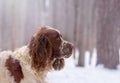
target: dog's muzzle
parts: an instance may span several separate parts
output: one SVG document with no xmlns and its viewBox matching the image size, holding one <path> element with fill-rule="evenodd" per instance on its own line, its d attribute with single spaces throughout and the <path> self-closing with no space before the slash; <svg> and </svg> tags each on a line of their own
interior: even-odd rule
<svg viewBox="0 0 120 83">
<path fill-rule="evenodd" d="M 62 44 L 61 49 L 61 53 L 64 59 L 65 58 L 69 58 L 71 56 L 73 48 L 73 45 L 70 43 L 66 41 L 63 41 Z"/>
</svg>

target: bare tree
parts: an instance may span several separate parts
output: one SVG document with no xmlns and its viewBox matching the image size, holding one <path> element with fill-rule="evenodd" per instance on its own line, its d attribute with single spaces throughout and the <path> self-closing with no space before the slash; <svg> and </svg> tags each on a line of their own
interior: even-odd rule
<svg viewBox="0 0 120 83">
<path fill-rule="evenodd" d="M 78 14 L 79 15 L 78 18 L 78 23 L 79 31 L 78 29 L 79 34 L 78 37 L 79 35 L 79 40 L 78 44 L 79 46 L 79 50 L 80 54 L 79 55 L 78 66 L 84 66 L 85 64 L 85 52 L 88 51 L 90 52 L 90 58 L 92 55 L 93 48 L 95 48 L 95 39 L 96 41 L 95 36 L 96 35 L 95 32 L 96 32 L 95 27 L 95 23 L 96 19 L 95 21 L 96 18 L 95 11 L 93 11 L 94 7 L 94 0 L 79 0 L 79 6 L 80 4 Z"/>
<path fill-rule="evenodd" d="M 2 22 L 0 20 L 0 52 L 2 48 L 2 37 L 1 39 L 2 35 L 1 37 L 2 33 L 1 35 L 2 28 L 1 24 L 2 26 Z M 0 0 L 0 12 L 2 12 L 2 0 Z M 0 19 L 2 19 L 1 13 L 0 15 Z"/>
<path fill-rule="evenodd" d="M 7 4 L 5 0 L 3 1 L 2 2 L 2 6 L 1 17 L 2 15 L 1 20 L 1 28 L 2 26 L 1 33 L 2 35 L 1 36 L 2 40 L 1 38 L 2 46 L 2 50 L 7 49 L 12 49 L 12 34 L 11 36 L 12 32 L 11 34 L 12 30 L 11 28 L 12 24 L 11 26 L 12 23 L 11 22 L 12 18 L 10 17 L 12 13 L 11 9 L 12 11 L 12 2 L 10 1 L 9 0 Z M 5 42 L 7 43 L 2 43 Z"/>
<path fill-rule="evenodd" d="M 73 38 L 74 42 L 73 40 L 74 44 L 75 45 L 73 46 L 78 47 L 77 44 L 78 46 L 77 42 L 78 44 L 78 37 L 77 39 L 78 35 L 78 26 L 77 28 L 78 22 L 78 10 L 79 6 L 78 8 L 79 5 L 78 0 L 74 0 L 74 14 L 75 12 L 74 16 L 75 14 L 74 19 L 74 25 L 73 36 L 74 34 Z M 74 60 L 76 58 L 75 53 L 75 48 L 74 51 L 74 55 L 73 53 Z"/>
<path fill-rule="evenodd" d="M 120 5 L 120 0 L 97 0 L 98 11 L 99 15 L 97 16 L 99 16 L 98 20 L 98 24 L 97 28 L 98 26 L 97 47 L 98 54 L 97 58 L 98 62 L 97 60 L 97 64 L 104 64 L 105 67 L 113 69 L 116 69 L 118 64 L 119 64 L 119 59 L 118 44 L 117 40 L 119 36 L 119 32 L 118 32 L 120 28 L 120 15 L 119 17 L 120 13 L 120 7 L 119 3 Z"/>
</svg>

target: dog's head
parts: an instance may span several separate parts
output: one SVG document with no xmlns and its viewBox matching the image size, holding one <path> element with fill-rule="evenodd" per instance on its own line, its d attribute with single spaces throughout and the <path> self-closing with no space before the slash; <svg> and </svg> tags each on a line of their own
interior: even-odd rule
<svg viewBox="0 0 120 83">
<path fill-rule="evenodd" d="M 51 66 L 56 70 L 59 70 L 63 68 L 64 66 L 64 60 L 65 58 L 69 58 L 70 57 L 72 53 L 73 45 L 69 42 L 64 40 L 62 37 L 61 33 L 57 30 L 53 28 L 46 26 L 43 27 L 38 31 L 35 33 L 31 40 L 29 45 L 30 51 L 30 55 L 32 58 L 32 67 L 33 67 L 38 70 L 44 70 L 46 67 Z"/>
</svg>

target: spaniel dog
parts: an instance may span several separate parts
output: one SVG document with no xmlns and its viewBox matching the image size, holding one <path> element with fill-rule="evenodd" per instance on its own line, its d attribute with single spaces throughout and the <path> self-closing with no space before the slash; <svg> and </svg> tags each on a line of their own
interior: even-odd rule
<svg viewBox="0 0 120 83">
<path fill-rule="evenodd" d="M 48 26 L 43 26 L 45 27 L 42 27 L 35 33 L 31 39 L 31 40 L 27 45 L 16 50 L 12 52 L 13 51 L 4 51 L 0 53 L 0 83 L 46 83 L 46 80 L 45 80 L 47 73 L 51 70 L 61 70 L 64 66 L 64 59 L 70 57 L 72 53 L 73 45 L 67 41 L 65 41 L 62 37 L 62 36 L 59 31 L 55 29 Z"/>
</svg>

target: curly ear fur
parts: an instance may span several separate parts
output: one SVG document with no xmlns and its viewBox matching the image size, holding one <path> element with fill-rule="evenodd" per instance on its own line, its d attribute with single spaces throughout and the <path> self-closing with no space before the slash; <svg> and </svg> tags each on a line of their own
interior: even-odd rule
<svg viewBox="0 0 120 83">
<path fill-rule="evenodd" d="M 44 70 L 49 62 L 50 56 L 52 55 L 52 51 L 51 44 L 48 38 L 43 34 L 36 37 L 33 37 L 31 40 L 30 44 L 29 45 L 30 51 L 30 55 L 32 58 L 32 67 L 33 67 L 38 70 Z"/>
</svg>

